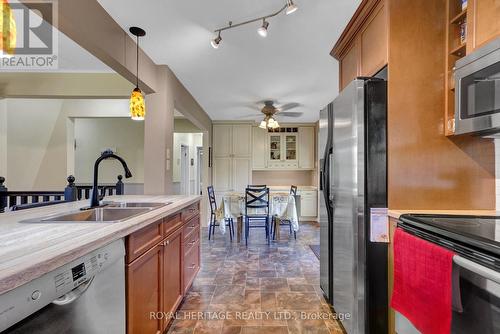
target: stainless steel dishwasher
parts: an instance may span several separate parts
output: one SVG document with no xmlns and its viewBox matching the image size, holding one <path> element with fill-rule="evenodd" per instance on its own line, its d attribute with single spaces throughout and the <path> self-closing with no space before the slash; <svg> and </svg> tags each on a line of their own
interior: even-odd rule
<svg viewBox="0 0 500 334">
<path fill-rule="evenodd" d="M 123 240 L 118 240 L 86 255 L 11 291 L 0 295 L 0 332 L 5 333 L 76 334 L 121 334 L 126 332 L 125 315 L 125 270 L 124 257 L 125 253 Z"/>
</svg>

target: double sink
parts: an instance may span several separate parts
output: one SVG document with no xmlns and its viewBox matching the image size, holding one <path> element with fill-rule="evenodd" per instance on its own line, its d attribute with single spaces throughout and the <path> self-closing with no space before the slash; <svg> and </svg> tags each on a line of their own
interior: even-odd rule
<svg viewBox="0 0 500 334">
<path fill-rule="evenodd" d="M 94 208 L 62 214 L 35 219 L 32 219 L 25 222 L 50 223 L 86 222 L 107 223 L 118 223 L 134 217 L 162 207 L 171 204 L 171 202 L 166 203 L 152 202 L 110 202 L 101 207 Z"/>
</svg>

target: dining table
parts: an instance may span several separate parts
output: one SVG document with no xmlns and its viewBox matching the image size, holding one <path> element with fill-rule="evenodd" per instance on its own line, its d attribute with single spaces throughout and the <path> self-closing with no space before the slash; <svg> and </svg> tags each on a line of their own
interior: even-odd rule
<svg viewBox="0 0 500 334">
<path fill-rule="evenodd" d="M 276 237 L 279 241 L 280 234 L 280 230 L 279 226 L 281 221 L 290 221 L 293 231 L 297 232 L 299 229 L 299 225 L 296 201 L 296 197 L 288 192 L 271 191 L 269 195 L 269 211 L 274 223 L 274 229 L 276 232 Z M 245 213 L 245 192 L 226 192 L 221 196 L 222 198 L 218 207 L 217 220 L 221 222 L 225 220 L 232 219 L 237 222 L 236 234 L 238 243 L 242 238 L 243 224 Z M 220 223 L 219 228 L 221 233 L 225 235 L 227 227 L 225 223 Z M 250 214 L 261 213 L 262 209 L 249 209 Z"/>
</svg>

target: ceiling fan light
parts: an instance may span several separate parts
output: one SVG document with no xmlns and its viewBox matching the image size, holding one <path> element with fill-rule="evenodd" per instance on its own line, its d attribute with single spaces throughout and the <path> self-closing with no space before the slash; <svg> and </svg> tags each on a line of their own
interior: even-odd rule
<svg viewBox="0 0 500 334">
<path fill-rule="evenodd" d="M 264 120 L 260 122 L 259 128 L 263 129 L 267 129 L 267 124 L 266 120 Z"/>
<path fill-rule="evenodd" d="M 219 31 L 219 35 L 215 38 L 211 40 L 211 44 L 214 49 L 218 49 L 222 40 L 221 35 L 220 37 L 220 33 Z"/>
<path fill-rule="evenodd" d="M 287 15 L 289 15 L 295 12 L 298 8 L 293 2 L 293 0 L 287 0 L 286 16 Z"/>
<path fill-rule="evenodd" d="M 260 36 L 265 38 L 266 37 L 267 37 L 268 32 L 269 22 L 268 22 L 264 19 L 261 27 L 259 27 L 257 31 Z"/>
</svg>

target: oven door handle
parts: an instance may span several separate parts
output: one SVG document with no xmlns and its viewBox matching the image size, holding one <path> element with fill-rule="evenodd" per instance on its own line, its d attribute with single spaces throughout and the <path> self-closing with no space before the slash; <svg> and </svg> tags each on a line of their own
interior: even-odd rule
<svg viewBox="0 0 500 334">
<path fill-rule="evenodd" d="M 459 266 L 464 268 L 481 276 L 485 278 L 500 284 L 500 273 L 496 271 L 481 265 L 458 255 L 453 255 L 453 262 Z"/>
</svg>

